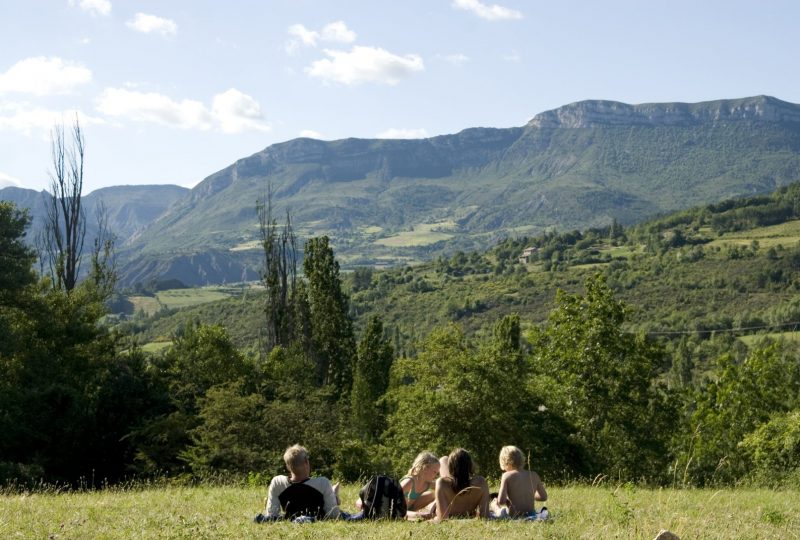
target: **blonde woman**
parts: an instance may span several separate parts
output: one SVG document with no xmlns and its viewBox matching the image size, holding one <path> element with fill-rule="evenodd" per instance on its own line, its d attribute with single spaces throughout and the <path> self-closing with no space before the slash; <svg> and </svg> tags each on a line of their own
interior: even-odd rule
<svg viewBox="0 0 800 540">
<path fill-rule="evenodd" d="M 419 454 L 415 459 L 406 476 L 400 479 L 400 483 L 406 498 L 407 509 L 413 513 L 412 518 L 417 514 L 421 517 L 430 512 L 429 506 L 434 502 L 435 492 L 434 493 L 435 481 L 439 473 L 440 465 L 439 458 L 427 451 Z"/>
</svg>

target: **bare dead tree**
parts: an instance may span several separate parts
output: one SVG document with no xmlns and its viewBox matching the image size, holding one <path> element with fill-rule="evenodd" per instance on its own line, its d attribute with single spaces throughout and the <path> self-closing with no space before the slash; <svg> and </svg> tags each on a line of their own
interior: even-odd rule
<svg viewBox="0 0 800 540">
<path fill-rule="evenodd" d="M 46 257 L 56 287 L 69 292 L 77 286 L 86 230 L 85 217 L 81 199 L 82 193 L 85 143 L 78 119 L 76 115 L 69 143 L 67 142 L 63 125 L 56 125 L 51 132 L 51 149 L 52 169 L 49 173 L 52 198 L 48 201 L 46 223 L 40 245 L 44 252 L 39 257 Z"/>
<path fill-rule="evenodd" d="M 297 272 L 297 258 L 296 239 L 292 227 L 290 214 L 287 208 L 285 226 L 279 231 L 277 221 L 273 216 L 272 195 L 272 187 L 268 184 L 266 198 L 257 204 L 262 248 L 264 256 L 264 265 L 262 280 L 267 292 L 265 308 L 266 322 L 266 350 L 269 351 L 277 345 L 288 345 L 292 337 L 292 293 L 295 288 Z"/>
</svg>

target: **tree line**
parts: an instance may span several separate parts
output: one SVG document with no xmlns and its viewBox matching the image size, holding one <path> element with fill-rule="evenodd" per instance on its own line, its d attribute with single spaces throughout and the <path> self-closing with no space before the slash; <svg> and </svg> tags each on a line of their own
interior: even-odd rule
<svg viewBox="0 0 800 540">
<path fill-rule="evenodd" d="M 33 271 L 35 255 L 22 241 L 27 220 L 25 213 L 2 202 L 0 220 L 3 263 L 0 267 L 0 369 L 0 471 L 3 481 L 113 482 L 135 475 L 271 475 L 280 471 L 280 454 L 287 445 L 300 440 L 315 448 L 315 468 L 349 481 L 377 471 L 400 471 L 420 448 L 442 453 L 454 446 L 470 447 L 485 473 L 492 475 L 497 448 L 511 442 L 528 451 L 532 466 L 551 482 L 602 476 L 659 484 L 679 482 L 693 486 L 744 481 L 796 483 L 800 469 L 799 419 L 800 369 L 795 351 L 773 342 L 738 355 L 731 353 L 719 355 L 717 375 L 695 389 L 669 384 L 671 361 L 664 347 L 651 339 L 623 330 L 628 311 L 600 274 L 585 281 L 583 293 L 560 293 L 546 322 L 523 333 L 520 317 L 510 314 L 482 332 L 467 336 L 455 323 L 436 328 L 422 338 L 414 355 L 397 357 L 380 317 L 373 317 L 356 340 L 332 247 L 324 236 L 305 243 L 304 274 L 287 296 L 283 342 L 244 352 L 235 348 L 223 327 L 192 322 L 182 329 L 164 353 L 146 354 L 126 337 L 101 324 L 104 296 L 94 279 L 85 279 L 69 292 Z M 269 293 L 264 303 L 265 324 L 273 312 Z"/>
</svg>

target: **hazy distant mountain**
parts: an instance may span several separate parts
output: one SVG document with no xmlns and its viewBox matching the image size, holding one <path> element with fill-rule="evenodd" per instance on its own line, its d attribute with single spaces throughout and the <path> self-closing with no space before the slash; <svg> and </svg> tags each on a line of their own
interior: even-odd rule
<svg viewBox="0 0 800 540">
<path fill-rule="evenodd" d="M 187 188 L 171 185 L 144 185 L 140 186 L 117 186 L 98 189 L 84 196 L 83 203 L 87 218 L 87 244 L 93 238 L 96 227 L 96 208 L 102 202 L 106 209 L 109 227 L 113 233 L 117 235 L 117 241 L 120 246 L 135 233 L 148 225 L 161 215 L 174 203 L 189 192 Z M 8 200 L 14 202 L 19 208 L 28 208 L 32 219 L 31 225 L 27 238 L 32 239 L 43 226 L 46 215 L 46 204 L 51 195 L 46 191 L 38 192 L 33 190 L 15 187 L 0 188 L 0 200 Z"/>
<path fill-rule="evenodd" d="M 256 201 L 264 196 L 268 181 L 274 187 L 274 202 L 280 213 L 288 206 L 301 237 L 329 234 L 343 264 L 388 264 L 432 256 L 439 252 L 485 246 L 504 236 L 538 232 L 547 227 L 566 229 L 608 224 L 614 218 L 626 224 L 663 212 L 742 195 L 766 192 L 800 179 L 800 106 L 769 97 L 758 97 L 697 103 L 668 103 L 635 105 L 606 101 L 583 101 L 539 114 L 523 127 L 503 129 L 473 128 L 454 134 L 419 140 L 348 139 L 326 142 L 303 138 L 271 146 L 208 177 L 128 245 L 123 276 L 125 283 L 152 277 L 171 277 L 190 283 L 239 279 L 258 270 Z"/>
<path fill-rule="evenodd" d="M 167 211 L 170 207 L 189 193 L 190 189 L 174 185 L 140 185 L 138 186 L 117 186 L 98 189 L 86 196 L 87 214 L 92 216 L 95 212 L 95 207 L 101 202 L 107 209 L 110 227 L 120 239 L 121 244 L 150 224 Z"/>
</svg>

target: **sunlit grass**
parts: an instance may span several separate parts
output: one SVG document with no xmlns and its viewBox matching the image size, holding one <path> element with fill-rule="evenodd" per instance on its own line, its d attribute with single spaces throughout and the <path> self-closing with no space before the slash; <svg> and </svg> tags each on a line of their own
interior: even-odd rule
<svg viewBox="0 0 800 540">
<path fill-rule="evenodd" d="M 745 245 L 750 245 L 754 240 L 758 241 L 760 247 L 773 247 L 779 245 L 786 247 L 792 247 L 800 242 L 800 220 L 795 220 L 771 226 L 760 227 L 744 231 L 740 231 L 725 233 L 715 240 L 709 243 L 710 246 L 723 246 L 724 244 Z"/>
<path fill-rule="evenodd" d="M 163 350 L 172 345 L 172 341 L 158 341 L 156 342 L 150 342 L 145 344 L 141 346 L 142 351 L 149 353 L 154 353 L 159 352 Z"/>
<path fill-rule="evenodd" d="M 223 289 L 216 287 L 204 287 L 202 288 L 172 289 L 158 292 L 156 296 L 159 302 L 168 308 L 172 309 L 193 306 L 224 299 L 232 295 L 227 289 Z"/>
<path fill-rule="evenodd" d="M 662 529 L 669 529 L 684 539 L 707 538 L 800 538 L 800 493 L 765 490 L 655 490 L 626 487 L 548 487 L 550 498 L 547 504 L 554 518 L 549 523 L 531 523 L 496 521 L 455 520 L 441 524 L 395 521 L 350 523 L 332 522 L 299 525 L 288 523 L 254 525 L 252 518 L 262 510 L 266 487 L 154 487 L 115 489 L 95 492 L 59 493 L 13 493 L 0 495 L 0 537 L 5 538 L 326 538 L 404 538 L 408 537 L 476 539 L 493 538 L 653 538 Z M 343 509 L 352 511 L 359 485 L 346 485 L 342 490 Z"/>
<path fill-rule="evenodd" d="M 452 221 L 443 221 L 443 222 L 415 224 L 412 231 L 404 231 L 392 236 L 375 240 L 375 244 L 391 247 L 406 247 L 427 245 L 451 238 L 453 235 L 441 231 L 452 230 L 456 224 Z"/>
<path fill-rule="evenodd" d="M 757 334 L 742 336 L 739 339 L 749 346 L 752 346 L 758 342 L 766 338 L 777 340 L 782 339 L 796 343 L 800 343 L 800 331 L 789 331 L 787 332 L 777 332 L 762 334 Z"/>
<path fill-rule="evenodd" d="M 131 296 L 127 299 L 133 304 L 135 313 L 142 311 L 147 315 L 151 315 L 159 311 L 162 307 L 157 298 L 150 296 Z"/>
</svg>

